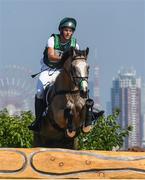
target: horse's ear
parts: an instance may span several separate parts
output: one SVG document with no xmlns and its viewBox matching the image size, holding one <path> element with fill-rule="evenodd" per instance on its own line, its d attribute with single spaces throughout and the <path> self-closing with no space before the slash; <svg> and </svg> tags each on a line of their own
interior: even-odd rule
<svg viewBox="0 0 145 180">
<path fill-rule="evenodd" d="M 88 56 L 89 50 L 88 46 L 86 49 L 86 56 Z"/>
<path fill-rule="evenodd" d="M 72 49 L 73 53 L 72 55 L 73 55 L 74 58 L 76 55 L 76 49 L 74 48 Z"/>
</svg>

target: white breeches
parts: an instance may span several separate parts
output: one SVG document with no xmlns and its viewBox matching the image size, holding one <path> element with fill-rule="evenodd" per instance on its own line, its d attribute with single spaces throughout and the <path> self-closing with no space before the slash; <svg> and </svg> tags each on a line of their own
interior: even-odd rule
<svg viewBox="0 0 145 180">
<path fill-rule="evenodd" d="M 42 72 L 41 73 L 38 80 L 37 85 L 37 98 L 42 99 L 43 99 L 44 93 L 44 91 L 47 85 L 52 85 L 55 81 L 56 78 L 59 74 L 61 70 L 59 69 L 55 70 L 50 68 L 49 69 Z"/>
</svg>

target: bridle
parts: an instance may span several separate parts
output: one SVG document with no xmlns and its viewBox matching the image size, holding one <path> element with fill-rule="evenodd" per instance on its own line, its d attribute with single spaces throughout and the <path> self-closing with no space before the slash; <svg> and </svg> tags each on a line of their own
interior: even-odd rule
<svg viewBox="0 0 145 180">
<path fill-rule="evenodd" d="M 62 70 L 63 71 L 64 71 L 70 79 L 74 85 L 78 87 L 78 85 L 82 83 L 84 81 L 86 81 L 88 84 L 88 76 L 81 77 L 75 76 L 73 76 L 72 71 L 68 71 L 64 66 Z M 80 89 L 74 90 L 71 89 L 71 86 L 69 90 L 57 90 L 55 86 L 55 83 L 54 85 L 54 92 L 55 90 L 54 96 L 58 95 L 71 94 L 75 94 L 73 95 L 78 94 L 80 93 Z M 87 60 L 83 57 L 81 57 L 77 58 L 75 57 L 71 60 L 73 61 L 78 60 L 82 60 L 80 59 L 85 60 Z M 79 83 L 76 82 L 76 79 L 80 79 Z M 87 96 L 88 98 L 89 96 L 89 91 L 88 89 Z"/>
<path fill-rule="evenodd" d="M 70 74 L 64 67 L 65 72 L 70 76 L 71 76 L 73 84 L 75 84 L 77 87 L 77 85 L 83 83 L 81 82 L 86 81 L 88 84 L 88 76 L 80 77 L 82 76 L 78 77 L 80 76 L 74 76 L 72 71 L 70 71 Z M 72 61 L 79 60 L 86 60 L 86 58 L 85 57 L 81 57 L 77 58 L 75 56 L 72 60 Z M 79 79 L 80 80 L 78 84 L 75 79 Z M 70 69 L 72 69 L 72 64 L 71 67 Z"/>
</svg>

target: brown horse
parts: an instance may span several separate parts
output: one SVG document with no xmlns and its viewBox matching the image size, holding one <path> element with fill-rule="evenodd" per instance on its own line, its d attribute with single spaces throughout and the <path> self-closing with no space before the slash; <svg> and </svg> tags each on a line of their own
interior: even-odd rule
<svg viewBox="0 0 145 180">
<path fill-rule="evenodd" d="M 86 120 L 86 113 L 89 108 L 87 108 L 86 101 L 88 97 L 88 86 L 89 66 L 87 62 L 87 58 L 89 50 L 88 48 L 82 51 L 71 48 L 62 56 L 63 67 L 55 82 L 48 92 L 47 90 L 46 93 L 47 110 L 42 122 L 42 129 L 40 133 L 35 133 L 35 146 L 59 147 L 62 148 L 73 148 L 74 140 L 78 133 L 80 129 L 84 132 L 89 132 L 92 127 L 91 122 Z"/>
</svg>

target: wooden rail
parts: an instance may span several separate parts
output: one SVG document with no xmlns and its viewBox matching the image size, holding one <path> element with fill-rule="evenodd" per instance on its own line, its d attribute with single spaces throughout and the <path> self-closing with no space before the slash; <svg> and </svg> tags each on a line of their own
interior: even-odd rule
<svg viewBox="0 0 145 180">
<path fill-rule="evenodd" d="M 46 179 L 52 179 L 60 178 L 62 179 L 67 178 L 69 179 L 73 178 L 104 179 L 116 179 L 120 178 L 137 179 L 145 179 L 145 152 L 120 152 L 98 151 L 79 151 L 63 149 L 36 148 L 28 149 L 24 149 L 0 148 L 0 179 L 4 179 L 9 178 L 13 179 L 17 178 L 22 179 L 20 178 L 27 179 L 35 178 Z"/>
</svg>

